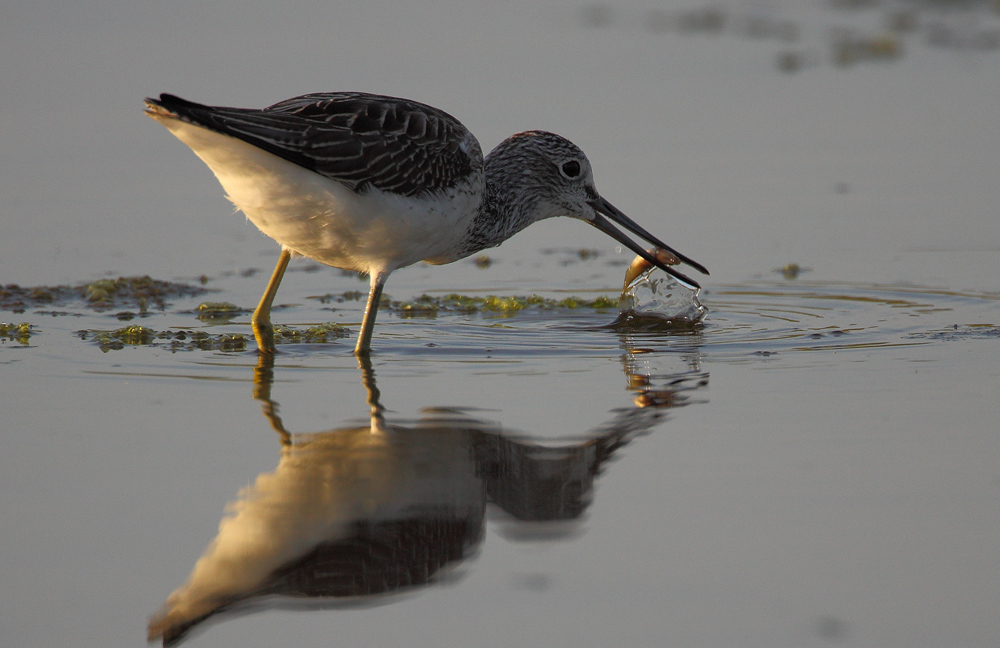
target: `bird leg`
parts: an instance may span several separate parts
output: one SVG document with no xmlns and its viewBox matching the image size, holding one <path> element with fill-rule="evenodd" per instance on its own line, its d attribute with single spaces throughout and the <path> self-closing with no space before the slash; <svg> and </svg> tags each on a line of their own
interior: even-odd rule
<svg viewBox="0 0 1000 648">
<path fill-rule="evenodd" d="M 382 291 L 388 274 L 379 272 L 377 273 L 372 273 L 370 278 L 371 288 L 363 319 L 361 331 L 359 335 L 355 350 L 355 355 L 366 355 L 370 353 L 370 345 L 377 313 L 381 299 Z"/>
<path fill-rule="evenodd" d="M 274 336 L 274 330 L 270 318 L 270 310 L 279 285 L 291 257 L 291 251 L 283 248 L 274 271 L 259 304 L 253 314 L 251 320 L 251 324 L 260 354 L 271 354 L 275 353 Z"/>
</svg>

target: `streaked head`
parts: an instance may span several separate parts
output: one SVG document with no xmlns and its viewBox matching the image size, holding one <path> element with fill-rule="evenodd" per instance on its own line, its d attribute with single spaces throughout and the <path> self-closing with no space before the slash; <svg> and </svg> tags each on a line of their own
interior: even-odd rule
<svg viewBox="0 0 1000 648">
<path fill-rule="evenodd" d="M 670 267 L 630 238 L 615 225 L 674 255 L 677 259 L 708 275 L 705 267 L 671 248 L 633 221 L 600 195 L 596 188 L 590 161 L 580 148 L 561 136 L 546 131 L 529 131 L 511 136 L 494 149 L 487 158 L 487 165 L 494 164 L 500 166 L 507 179 L 512 181 L 508 189 L 517 194 L 503 197 L 512 202 L 531 201 L 529 208 L 536 220 L 559 216 L 569 216 L 587 222 L 688 286 L 700 289 L 698 283 Z"/>
</svg>

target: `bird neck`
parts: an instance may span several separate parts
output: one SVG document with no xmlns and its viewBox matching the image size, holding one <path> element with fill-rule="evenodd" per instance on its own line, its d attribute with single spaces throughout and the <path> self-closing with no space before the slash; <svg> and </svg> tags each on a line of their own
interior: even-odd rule
<svg viewBox="0 0 1000 648">
<path fill-rule="evenodd" d="M 505 155 L 502 144 L 484 159 L 484 190 L 478 212 L 468 231 L 464 248 L 470 254 L 498 245 L 539 219 L 541 194 L 533 186 L 533 178 L 516 156 Z"/>
</svg>

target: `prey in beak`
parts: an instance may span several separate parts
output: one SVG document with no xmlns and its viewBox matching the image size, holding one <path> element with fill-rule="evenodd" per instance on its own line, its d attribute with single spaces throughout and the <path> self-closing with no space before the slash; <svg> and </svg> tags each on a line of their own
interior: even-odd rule
<svg viewBox="0 0 1000 648">
<path fill-rule="evenodd" d="M 708 276 L 708 270 L 701 264 L 678 252 L 655 237 L 599 195 L 588 202 L 594 211 L 594 218 L 586 221 L 637 254 L 650 264 L 661 269 L 692 290 L 700 290 L 701 286 L 698 282 L 671 267 L 679 261 Z M 649 252 L 614 225 L 616 224 L 660 249 L 654 253 Z M 673 258 L 662 253 L 669 253 Z"/>
</svg>

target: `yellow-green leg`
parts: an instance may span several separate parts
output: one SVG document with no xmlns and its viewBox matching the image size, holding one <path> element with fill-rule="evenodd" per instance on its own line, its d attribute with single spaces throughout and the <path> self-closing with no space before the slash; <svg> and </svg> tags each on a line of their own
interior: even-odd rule
<svg viewBox="0 0 1000 648">
<path fill-rule="evenodd" d="M 366 307 L 362 324 L 362 328 L 358 338 L 355 350 L 355 354 L 359 356 L 370 354 L 370 345 L 377 313 L 381 299 L 383 287 L 388 275 L 387 273 L 373 273 L 370 280 L 371 286 L 370 293 Z"/>
<path fill-rule="evenodd" d="M 251 324 L 258 347 L 260 353 L 271 354 L 275 353 L 274 336 L 274 330 L 270 318 L 270 310 L 279 285 L 291 257 L 291 252 L 283 248 L 274 271 L 259 304 L 253 314 L 251 320 Z"/>
</svg>

